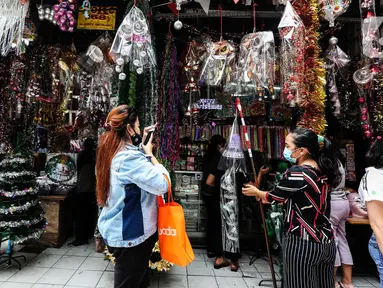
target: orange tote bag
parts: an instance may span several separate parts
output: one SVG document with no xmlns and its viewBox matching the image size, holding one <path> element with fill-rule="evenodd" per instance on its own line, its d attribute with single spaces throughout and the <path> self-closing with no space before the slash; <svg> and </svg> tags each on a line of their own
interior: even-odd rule
<svg viewBox="0 0 383 288">
<path fill-rule="evenodd" d="M 194 253 L 187 235 L 185 225 L 185 220 L 183 210 L 180 204 L 176 203 L 171 195 L 172 191 L 171 185 L 168 177 L 164 175 L 168 182 L 168 203 L 164 203 L 163 197 L 158 197 L 159 208 L 158 215 L 158 230 L 159 242 L 161 258 L 179 266 L 186 266 L 194 260 Z"/>
</svg>

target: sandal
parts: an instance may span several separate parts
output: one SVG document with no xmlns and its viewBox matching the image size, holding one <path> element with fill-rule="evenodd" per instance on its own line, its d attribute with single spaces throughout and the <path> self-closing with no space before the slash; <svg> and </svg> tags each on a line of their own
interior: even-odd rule
<svg viewBox="0 0 383 288">
<path fill-rule="evenodd" d="M 231 265 L 231 271 L 233 272 L 237 272 L 239 268 L 239 263 L 237 262 L 232 262 Z"/>
<path fill-rule="evenodd" d="M 339 287 L 342 288 L 354 288 L 354 285 L 352 284 L 344 284 L 341 282 L 339 282 Z"/>
<path fill-rule="evenodd" d="M 227 267 L 231 264 L 226 260 L 225 259 L 222 261 L 223 262 L 219 264 L 215 262 L 214 265 L 214 269 L 220 269 L 226 267 Z"/>
</svg>

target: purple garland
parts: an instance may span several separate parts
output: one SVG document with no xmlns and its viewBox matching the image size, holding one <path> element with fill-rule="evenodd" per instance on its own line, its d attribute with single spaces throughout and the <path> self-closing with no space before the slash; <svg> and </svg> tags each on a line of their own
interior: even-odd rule
<svg viewBox="0 0 383 288">
<path fill-rule="evenodd" d="M 160 125 L 158 138 L 160 146 L 160 154 L 161 158 L 169 162 L 172 167 L 179 158 L 180 140 L 178 119 L 179 117 L 178 108 L 180 100 L 180 90 L 177 60 L 177 53 L 171 33 L 168 34 L 168 40 L 165 51 L 163 66 L 161 73 L 161 77 L 158 102 L 158 112 L 157 116 L 159 125 Z"/>
</svg>

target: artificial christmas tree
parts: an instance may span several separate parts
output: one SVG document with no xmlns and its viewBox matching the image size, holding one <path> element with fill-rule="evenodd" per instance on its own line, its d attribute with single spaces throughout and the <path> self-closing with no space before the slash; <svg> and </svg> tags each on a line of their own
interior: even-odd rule
<svg viewBox="0 0 383 288">
<path fill-rule="evenodd" d="M 6 263 L 10 266 L 14 260 L 19 266 L 21 270 L 21 265 L 17 258 L 26 258 L 23 256 L 13 257 L 13 247 L 26 241 L 38 239 L 43 233 L 45 229 L 46 223 L 44 216 L 44 211 L 40 203 L 37 198 L 38 188 L 36 182 L 36 175 L 33 169 L 33 164 L 32 160 L 19 154 L 7 157 L 0 162 L 0 242 L 8 241 L 8 248 L 6 253 L 0 256 L 0 264 Z"/>
</svg>

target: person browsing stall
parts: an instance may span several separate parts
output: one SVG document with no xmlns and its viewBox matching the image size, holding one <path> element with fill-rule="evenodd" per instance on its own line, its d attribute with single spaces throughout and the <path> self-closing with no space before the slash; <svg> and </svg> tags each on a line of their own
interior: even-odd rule
<svg viewBox="0 0 383 288">
<path fill-rule="evenodd" d="M 368 166 L 360 184 L 359 191 L 362 201 L 366 203 L 368 216 L 373 233 L 369 242 L 369 252 L 377 267 L 380 278 L 380 287 L 383 288 L 383 141 L 381 136 L 378 136 L 376 140 L 366 155 L 366 161 Z"/>
<path fill-rule="evenodd" d="M 114 288 L 141 288 L 144 277 L 148 267 L 148 262 L 153 248 L 157 240 L 157 219 L 158 213 L 157 196 L 165 194 L 168 190 L 168 183 L 164 176 L 169 177 L 169 173 L 157 160 L 153 155 L 152 135 L 147 145 L 142 145 L 140 125 L 136 110 L 125 105 L 121 105 L 113 109 L 109 114 L 106 120 L 105 127 L 107 131 L 102 135 L 97 153 L 96 173 L 97 181 L 97 201 L 103 208 L 99 218 L 98 225 L 101 234 L 109 250 L 115 258 L 114 277 Z M 144 144 L 150 128 L 145 128 L 143 135 Z"/>
<path fill-rule="evenodd" d="M 331 149 L 331 142 L 323 137 L 316 135 L 313 131 L 302 128 L 298 128 L 286 137 L 284 155 L 285 159 L 295 165 L 286 171 L 282 180 L 271 192 L 262 191 L 252 185 L 245 185 L 242 191 L 245 196 L 255 196 L 265 202 L 283 202 L 285 207 L 284 234 L 282 248 L 283 252 L 284 282 L 284 288 L 309 288 L 313 287 L 334 288 L 335 284 L 333 274 L 336 251 L 336 247 L 330 221 L 330 194 L 332 183 L 339 172 L 337 160 Z"/>
</svg>

